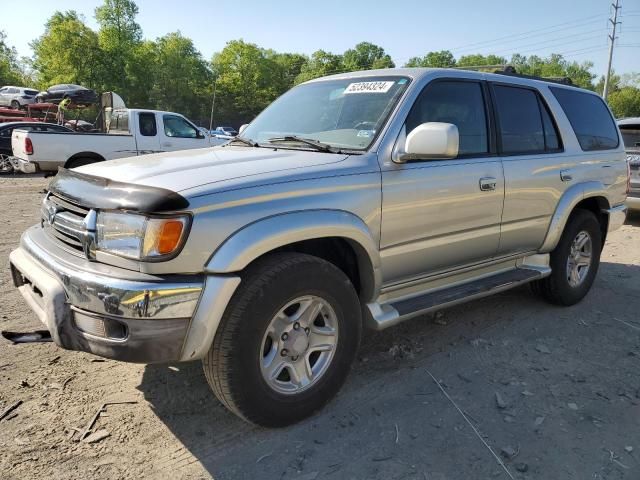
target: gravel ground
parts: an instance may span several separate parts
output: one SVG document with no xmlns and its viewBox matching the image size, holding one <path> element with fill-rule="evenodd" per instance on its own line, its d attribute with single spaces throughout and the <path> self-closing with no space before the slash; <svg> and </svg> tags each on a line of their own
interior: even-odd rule
<svg viewBox="0 0 640 480">
<path fill-rule="evenodd" d="M 0 479 L 52 478 L 59 479 L 113 478 L 256 479 L 417 479 L 424 480 L 506 478 L 539 479 L 640 479 L 640 286 L 640 218 L 636 217 L 610 236 L 594 288 L 583 302 L 569 309 L 547 305 L 522 288 L 414 320 L 384 332 L 367 334 L 352 373 L 338 397 L 316 416 L 287 429 L 269 430 L 249 426 L 226 411 L 209 391 L 199 363 L 147 366 L 105 361 L 89 354 L 61 350 L 50 343 L 14 345 L 0 338 L 0 412 L 17 401 L 24 402 L 0 423 Z M 2 330 L 27 331 L 42 328 L 11 283 L 7 255 L 17 244 L 21 231 L 37 221 L 40 200 L 47 181 L 41 178 L 0 179 L 2 237 L 0 241 Z M 134 401 L 138 403 L 109 405 L 96 423 L 97 430 L 107 430 L 109 436 L 95 443 L 77 442 L 69 438 L 74 428 L 82 428 L 105 401 Z M 504 462 L 504 470 L 488 447 Z"/>
</svg>

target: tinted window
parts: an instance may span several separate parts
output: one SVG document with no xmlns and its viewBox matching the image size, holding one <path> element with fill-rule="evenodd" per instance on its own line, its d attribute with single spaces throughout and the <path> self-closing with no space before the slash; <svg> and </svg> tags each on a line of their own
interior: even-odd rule
<svg viewBox="0 0 640 480">
<path fill-rule="evenodd" d="M 543 124 L 545 137 L 545 150 L 550 151 L 558 150 L 562 148 L 558 132 L 554 122 L 552 120 L 547 106 L 542 103 L 542 100 L 539 99 L 539 103 L 542 116 L 543 120 Z"/>
<path fill-rule="evenodd" d="M 552 87 L 551 90 L 557 99 L 568 118 L 580 144 L 582 150 L 586 151 L 612 149 L 617 147 L 619 142 L 617 129 L 613 119 L 602 99 L 597 95 L 561 88 Z"/>
<path fill-rule="evenodd" d="M 146 136 L 156 136 L 157 130 L 155 114 L 150 112 L 144 112 L 139 114 L 139 128 L 141 135 Z"/>
<path fill-rule="evenodd" d="M 534 91 L 522 88 L 494 85 L 496 109 L 499 123 L 499 135 L 501 140 L 502 152 L 506 154 L 523 153 L 532 153 L 544 151 L 544 131 L 537 97 Z"/>
<path fill-rule="evenodd" d="M 459 155 L 480 154 L 488 153 L 487 125 L 483 92 L 480 84 L 476 82 L 456 81 L 438 81 L 427 86 L 414 105 L 406 121 L 406 133 L 408 134 L 420 124 L 428 122 L 441 122 L 454 124 L 458 127 L 459 135 Z"/>
<path fill-rule="evenodd" d="M 623 138 L 624 144 L 626 149 L 631 149 L 635 150 L 640 149 L 640 124 L 638 125 L 632 125 L 620 126 L 620 130 Z"/>
<path fill-rule="evenodd" d="M 163 118 L 165 135 L 168 137 L 187 138 L 197 138 L 197 129 L 194 127 L 181 117 L 173 115 L 164 115 Z"/>
</svg>

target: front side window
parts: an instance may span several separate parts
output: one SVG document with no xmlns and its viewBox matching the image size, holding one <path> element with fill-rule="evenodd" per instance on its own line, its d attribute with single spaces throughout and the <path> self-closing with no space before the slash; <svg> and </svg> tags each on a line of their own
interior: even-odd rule
<svg viewBox="0 0 640 480">
<path fill-rule="evenodd" d="M 566 88 L 552 87 L 550 89 L 560 104 L 572 127 L 583 151 L 589 151 L 613 149 L 617 148 L 619 143 L 618 131 L 612 117 L 603 100 L 597 95 Z"/>
<path fill-rule="evenodd" d="M 410 82 L 409 78 L 396 76 L 381 76 L 379 77 L 353 77 L 336 80 L 322 80 L 300 85 L 290 90 L 265 109 L 242 133 L 242 137 L 261 143 L 284 145 L 291 145 L 297 148 L 306 148 L 303 142 L 292 142 L 278 139 L 294 136 L 326 144 L 332 147 L 354 150 L 365 150 L 370 146 L 383 127 L 390 113 Z"/>
<path fill-rule="evenodd" d="M 156 136 L 157 130 L 155 114 L 150 112 L 143 112 L 139 114 L 139 129 L 142 136 Z"/>
<path fill-rule="evenodd" d="M 489 153 L 488 145 L 487 124 L 484 97 L 481 84 L 477 82 L 463 81 L 436 81 L 425 88 L 411 110 L 406 122 L 406 131 L 407 135 L 420 124 L 430 122 L 440 122 L 453 124 L 457 126 L 459 134 L 459 155 L 481 155 Z"/>
<path fill-rule="evenodd" d="M 167 137 L 188 138 L 197 138 L 197 129 L 189 123 L 184 118 L 173 115 L 164 115 L 163 118 L 164 128 L 164 132 Z"/>
</svg>

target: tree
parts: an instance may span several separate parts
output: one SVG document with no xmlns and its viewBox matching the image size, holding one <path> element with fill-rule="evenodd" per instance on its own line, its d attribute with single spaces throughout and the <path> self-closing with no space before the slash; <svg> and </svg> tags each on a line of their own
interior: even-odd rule
<svg viewBox="0 0 640 480">
<path fill-rule="evenodd" d="M 494 70 L 500 66 L 508 64 L 506 58 L 496 55 L 491 54 L 486 56 L 481 54 L 472 54 L 470 55 L 465 55 L 460 57 L 457 63 L 457 66 L 462 67 L 472 67 L 487 66 L 487 70 Z"/>
<path fill-rule="evenodd" d="M 95 17 L 100 27 L 98 34 L 100 48 L 104 53 L 106 68 L 104 90 L 116 90 L 126 99 L 131 83 L 129 75 L 132 65 L 135 61 L 135 51 L 141 42 L 142 34 L 141 28 L 134 19 L 138 12 L 138 6 L 131 0 L 104 0 L 104 4 L 95 9 Z"/>
<path fill-rule="evenodd" d="M 340 72 L 346 71 L 343 63 L 343 59 L 341 55 L 336 55 L 322 50 L 318 50 L 312 54 L 308 62 L 301 66 L 301 70 L 295 81 L 296 84 L 301 83 L 316 78 Z"/>
<path fill-rule="evenodd" d="M 6 36 L 5 32 L 0 30 L 0 86 L 17 84 L 21 82 L 22 78 L 22 74 L 18 60 L 15 48 L 9 47 L 6 43 Z"/>
<path fill-rule="evenodd" d="M 391 58 L 383 48 L 368 42 L 360 42 L 352 49 L 345 51 L 343 55 L 343 64 L 346 71 L 351 71 L 388 68 L 393 68 L 395 65 Z"/>
<path fill-rule="evenodd" d="M 213 70 L 216 80 L 217 98 L 216 117 L 221 117 L 233 125 L 238 125 L 248 122 L 271 102 L 279 93 L 276 85 L 272 82 L 274 62 L 269 56 L 266 51 L 251 43 L 247 43 L 242 40 L 234 40 L 227 43 L 222 51 L 214 55 L 212 62 Z"/>
<path fill-rule="evenodd" d="M 456 60 L 451 52 L 447 50 L 440 51 L 431 51 L 422 57 L 411 57 L 404 67 L 422 67 L 443 68 L 456 66 Z"/>
<path fill-rule="evenodd" d="M 212 75 L 207 63 L 196 49 L 191 39 L 185 37 L 179 32 L 174 32 L 157 39 L 154 53 L 156 61 L 154 76 L 155 82 L 152 90 L 151 99 L 156 108 L 178 112 L 197 121 L 201 122 L 208 117 L 210 93 L 212 82 Z"/>
<path fill-rule="evenodd" d="M 624 86 L 609 93 L 607 101 L 616 118 L 633 117 L 640 117 L 640 88 L 629 86 Z"/>
<path fill-rule="evenodd" d="M 45 89 L 53 84 L 62 83 L 82 84 L 91 88 L 99 88 L 102 82 L 103 60 L 99 46 L 97 34 L 86 26 L 82 18 L 74 11 L 60 12 L 58 11 L 46 22 L 44 34 L 32 42 L 31 46 L 34 52 L 32 67 L 37 71 L 37 77 L 40 88 Z"/>
<path fill-rule="evenodd" d="M 513 55 L 511 63 L 516 69 L 518 73 L 544 77 L 569 77 L 575 85 L 585 88 L 594 89 L 593 80 L 597 76 L 590 71 L 593 66 L 593 62 L 586 62 L 580 63 L 567 61 L 562 55 L 556 54 L 551 54 L 548 58 L 543 58 L 533 55 L 528 57 L 520 55 Z"/>
<path fill-rule="evenodd" d="M 294 85 L 296 79 L 300 74 L 303 68 L 309 60 L 307 56 L 295 53 L 278 53 L 268 49 L 265 53 L 268 61 L 272 62 L 272 79 L 277 95 L 284 93 Z"/>
</svg>

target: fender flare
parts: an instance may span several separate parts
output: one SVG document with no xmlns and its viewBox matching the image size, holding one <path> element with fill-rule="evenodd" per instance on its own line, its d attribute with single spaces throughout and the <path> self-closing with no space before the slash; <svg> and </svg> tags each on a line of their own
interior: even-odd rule
<svg viewBox="0 0 640 480">
<path fill-rule="evenodd" d="M 367 297 L 376 298 L 380 290 L 382 280 L 378 245 L 371 232 L 362 219 L 352 213 L 340 210 L 319 209 L 290 212 L 263 218 L 245 226 L 228 237 L 214 252 L 205 266 L 205 272 L 212 274 L 227 274 L 241 271 L 257 258 L 280 247 L 306 240 L 331 237 L 339 237 L 349 242 L 356 252 L 362 285 L 367 285 Z"/>
<path fill-rule="evenodd" d="M 560 199 L 553 215 L 544 241 L 540 249 L 541 253 L 548 253 L 555 249 L 561 237 L 567 222 L 572 212 L 578 203 L 585 199 L 599 197 L 607 199 L 607 192 L 603 183 L 596 181 L 590 181 L 573 185 L 566 190 Z M 607 206 L 603 208 L 609 208 L 607 200 Z"/>
</svg>

